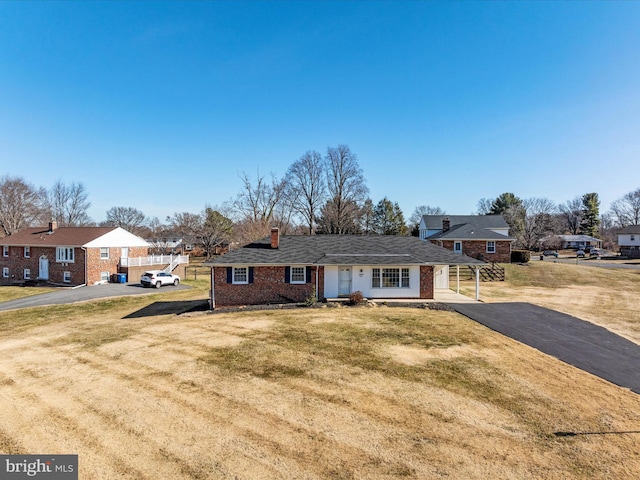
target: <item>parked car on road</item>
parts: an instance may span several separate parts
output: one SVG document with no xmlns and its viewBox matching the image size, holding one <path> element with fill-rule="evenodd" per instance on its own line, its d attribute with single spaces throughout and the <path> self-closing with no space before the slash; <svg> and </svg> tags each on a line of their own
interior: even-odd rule
<svg viewBox="0 0 640 480">
<path fill-rule="evenodd" d="M 594 248 L 592 249 L 591 249 L 589 253 L 591 257 L 598 257 L 603 255 L 603 251 L 599 249 Z"/>
<path fill-rule="evenodd" d="M 584 258 L 585 256 L 585 251 L 581 249 L 578 249 L 576 253 L 576 257 L 580 257 Z"/>
<path fill-rule="evenodd" d="M 544 256 L 553 256 L 557 258 L 558 258 L 559 255 L 558 252 L 550 250 L 545 250 L 543 253 Z"/>
<path fill-rule="evenodd" d="M 151 270 L 144 273 L 141 277 L 140 281 L 143 287 L 152 287 L 159 288 L 164 285 L 172 285 L 177 286 L 180 282 L 180 277 L 178 276 L 162 270 Z"/>
</svg>

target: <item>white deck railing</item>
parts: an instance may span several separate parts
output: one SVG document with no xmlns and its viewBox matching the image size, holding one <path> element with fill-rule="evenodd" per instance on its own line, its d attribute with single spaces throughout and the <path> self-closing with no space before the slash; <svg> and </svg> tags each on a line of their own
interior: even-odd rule
<svg viewBox="0 0 640 480">
<path fill-rule="evenodd" d="M 151 266 L 158 265 L 168 265 L 171 271 L 179 264 L 189 264 L 189 255 L 152 255 L 145 257 L 136 257 L 120 258 L 120 265 L 123 267 Z"/>
</svg>

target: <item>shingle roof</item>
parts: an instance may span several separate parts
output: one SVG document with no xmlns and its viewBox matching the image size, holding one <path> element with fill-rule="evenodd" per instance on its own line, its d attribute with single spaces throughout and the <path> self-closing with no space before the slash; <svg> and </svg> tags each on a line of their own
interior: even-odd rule
<svg viewBox="0 0 640 480">
<path fill-rule="evenodd" d="M 513 241 L 515 239 L 493 231 L 487 228 L 478 227 L 477 225 L 469 224 L 455 225 L 447 231 L 432 235 L 428 237 L 429 240 L 436 239 L 465 240 L 502 240 Z"/>
<path fill-rule="evenodd" d="M 485 263 L 467 256 L 456 254 L 451 251 L 414 237 L 393 236 L 325 235 L 304 236 L 280 236 L 278 250 L 270 247 L 270 236 L 227 253 L 218 258 L 204 263 L 214 266 L 243 265 L 308 265 L 312 264 L 325 265 L 403 265 L 418 264 L 441 265 L 481 265 Z"/>
<path fill-rule="evenodd" d="M 428 230 L 441 230 L 443 225 L 443 220 L 448 218 L 450 221 L 450 227 L 453 227 L 457 225 L 469 224 L 477 226 L 479 228 L 493 229 L 494 228 L 508 228 L 508 225 L 501 215 L 424 215 L 422 218 L 425 225 Z"/>
<path fill-rule="evenodd" d="M 116 229 L 118 227 L 58 227 L 51 234 L 47 227 L 31 227 L 19 231 L 7 237 L 0 239 L 0 244 L 11 246 L 45 246 L 49 247 L 62 246 L 70 246 L 79 247 L 88 243 Z"/>
<path fill-rule="evenodd" d="M 622 229 L 617 233 L 621 234 L 640 234 L 640 225 L 631 225 Z"/>
</svg>

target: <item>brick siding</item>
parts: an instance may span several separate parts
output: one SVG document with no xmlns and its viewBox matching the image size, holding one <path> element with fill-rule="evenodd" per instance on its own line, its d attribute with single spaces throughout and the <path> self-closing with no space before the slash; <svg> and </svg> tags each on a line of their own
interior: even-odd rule
<svg viewBox="0 0 640 480">
<path fill-rule="evenodd" d="M 511 241 L 502 241 L 496 240 L 496 253 L 486 253 L 486 241 L 462 241 L 462 253 L 470 257 L 478 259 L 480 258 L 488 262 L 509 263 L 511 260 Z M 454 240 L 432 240 L 431 242 L 452 251 L 454 250 Z"/>
<path fill-rule="evenodd" d="M 434 270 L 433 266 L 420 266 L 420 298 L 425 299 L 434 299 Z"/>
<path fill-rule="evenodd" d="M 307 284 L 295 284 L 285 283 L 285 266 L 271 266 L 269 267 L 253 267 L 253 283 L 247 284 L 235 284 L 227 283 L 227 267 L 215 267 L 213 271 L 214 297 L 216 307 L 247 305 L 272 304 L 301 302 L 310 297 L 316 284 L 316 269 L 318 268 L 318 290 L 317 295 L 319 299 L 324 299 L 324 267 L 318 267 L 311 267 L 311 274 Z"/>
<path fill-rule="evenodd" d="M 93 284 L 100 281 L 102 272 L 107 272 L 111 275 L 118 272 L 118 267 L 122 248 L 112 246 L 109 251 L 109 259 L 100 259 L 100 248 L 87 248 L 86 253 L 88 264 L 86 270 L 87 277 L 85 280 L 85 254 L 83 249 L 79 247 L 74 247 L 74 262 L 56 262 L 56 247 L 31 247 L 30 258 L 24 258 L 24 246 L 9 246 L 9 257 L 3 257 L 0 250 L 0 276 L 4 267 L 9 267 L 9 278 L 0 278 L 0 284 L 10 284 L 24 281 L 24 269 L 30 269 L 31 279 L 36 279 L 39 274 L 39 263 L 41 257 L 47 258 L 49 265 L 48 270 L 50 283 L 64 283 L 64 272 L 70 272 L 70 280 L 69 285 Z M 148 256 L 148 247 L 129 247 L 129 257 L 142 256 Z"/>
</svg>

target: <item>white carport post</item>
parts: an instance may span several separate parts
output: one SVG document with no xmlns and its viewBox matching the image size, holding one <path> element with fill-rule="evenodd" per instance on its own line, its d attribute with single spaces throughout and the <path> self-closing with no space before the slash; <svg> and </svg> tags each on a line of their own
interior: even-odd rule
<svg viewBox="0 0 640 480">
<path fill-rule="evenodd" d="M 476 289 L 475 300 L 478 301 L 479 301 L 479 297 L 480 279 L 480 271 L 479 267 L 476 267 L 475 270 L 475 277 Z"/>
<path fill-rule="evenodd" d="M 457 284 L 456 293 L 459 294 L 460 292 L 460 265 L 456 265 L 456 276 Z"/>
</svg>

